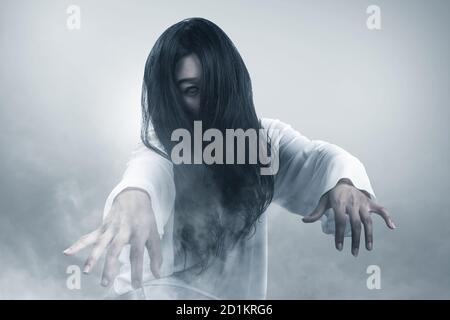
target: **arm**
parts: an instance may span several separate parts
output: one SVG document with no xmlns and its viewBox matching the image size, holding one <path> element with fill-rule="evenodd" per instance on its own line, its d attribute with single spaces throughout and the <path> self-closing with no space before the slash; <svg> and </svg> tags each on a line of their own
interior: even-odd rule
<svg viewBox="0 0 450 320">
<path fill-rule="evenodd" d="M 159 277 L 162 263 L 161 238 L 164 232 L 164 228 L 173 211 L 175 196 L 175 188 L 173 180 L 172 164 L 166 159 L 139 143 L 128 162 L 124 175 L 118 185 L 112 190 L 105 203 L 102 226 L 90 233 L 82 237 L 63 253 L 71 256 L 89 245 L 95 244 L 87 260 L 83 272 L 89 273 L 104 251 L 106 256 L 101 285 L 107 286 L 111 284 L 120 269 L 119 256 L 126 245 L 130 244 L 131 279 L 133 287 L 140 287 L 142 282 L 144 252 L 146 247 L 150 258 L 150 268 L 155 278 Z"/>
<path fill-rule="evenodd" d="M 276 120 L 267 120 L 265 125 L 269 130 L 269 134 L 273 140 L 279 138 L 279 146 L 280 168 L 275 180 L 275 190 L 274 201 L 291 212 L 305 216 L 303 222 L 313 222 L 320 219 L 322 223 L 322 229 L 326 234 L 335 234 L 335 242 L 337 250 L 342 250 L 344 235 L 352 235 L 352 253 L 357 256 L 362 223 L 365 230 L 366 246 L 368 250 L 372 250 L 372 224 L 370 213 L 373 212 L 381 215 L 390 229 L 395 227 L 386 210 L 374 202 L 375 195 L 363 164 L 355 157 L 343 149 L 333 144 L 318 140 L 310 140 L 293 129 L 288 125 Z"/>
<path fill-rule="evenodd" d="M 127 164 L 126 169 L 121 180 L 115 188 L 110 193 L 106 201 L 104 209 L 104 219 L 107 217 L 116 198 L 125 191 L 132 190 L 139 190 L 146 193 L 151 200 L 151 208 L 155 216 L 157 230 L 160 237 L 164 234 L 164 228 L 173 210 L 175 195 L 175 189 L 172 166 L 171 162 L 149 149 L 141 142 L 139 142 Z"/>
</svg>

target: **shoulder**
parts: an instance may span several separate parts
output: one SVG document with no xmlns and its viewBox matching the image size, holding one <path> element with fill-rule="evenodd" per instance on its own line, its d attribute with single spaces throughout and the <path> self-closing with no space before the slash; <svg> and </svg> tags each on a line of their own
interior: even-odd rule
<svg viewBox="0 0 450 320">
<path fill-rule="evenodd" d="M 260 118 L 260 121 L 262 129 L 266 131 L 271 139 L 281 138 L 291 133 L 295 132 L 295 131 L 292 127 L 292 126 L 278 119 L 266 118 Z"/>
</svg>

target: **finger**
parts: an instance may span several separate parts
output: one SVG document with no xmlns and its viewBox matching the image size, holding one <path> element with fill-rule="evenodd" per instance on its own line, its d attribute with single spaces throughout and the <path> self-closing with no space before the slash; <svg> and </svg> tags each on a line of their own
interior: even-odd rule
<svg viewBox="0 0 450 320">
<path fill-rule="evenodd" d="M 143 268 L 143 264 L 144 250 L 145 242 L 138 240 L 133 240 L 131 244 L 130 253 L 131 271 L 131 275 L 132 287 L 135 289 L 142 287 Z"/>
<path fill-rule="evenodd" d="M 88 234 L 84 235 L 71 246 L 62 252 L 66 255 L 72 255 L 78 252 L 86 247 L 95 243 L 100 235 L 101 235 L 101 229 L 99 228 Z"/>
<path fill-rule="evenodd" d="M 381 216 L 384 220 L 387 226 L 391 229 L 395 229 L 396 227 L 387 210 L 383 207 L 373 202 L 371 202 L 369 211 L 372 212 L 373 212 Z"/>
<path fill-rule="evenodd" d="M 373 225 L 371 217 L 368 209 L 361 207 L 360 210 L 361 221 L 362 221 L 364 228 L 365 239 L 366 249 L 370 251 L 373 247 Z"/>
<path fill-rule="evenodd" d="M 155 278 L 159 278 L 161 277 L 160 273 L 160 269 L 163 261 L 161 246 L 161 241 L 157 232 L 153 232 L 149 239 L 146 243 L 147 250 L 150 258 L 150 268 L 152 273 Z"/>
<path fill-rule="evenodd" d="M 346 216 L 345 211 L 343 206 L 339 205 L 340 206 L 333 207 L 333 209 L 335 213 L 335 245 L 337 250 L 342 251 L 344 242 L 344 238 L 346 223 Z"/>
<path fill-rule="evenodd" d="M 316 208 L 308 215 L 303 218 L 302 221 L 306 223 L 310 223 L 314 222 L 318 220 L 322 217 L 326 210 L 327 208 L 328 198 L 327 194 L 320 199 L 320 200 Z"/>
<path fill-rule="evenodd" d="M 98 239 L 93 248 L 89 257 L 86 262 L 84 267 L 83 270 L 84 273 L 89 273 L 95 265 L 102 254 L 114 236 L 115 232 L 112 228 L 108 228 Z"/>
<path fill-rule="evenodd" d="M 352 235 L 352 247 L 351 249 L 352 255 L 356 257 L 358 254 L 360 245 L 361 229 L 361 222 L 359 214 L 359 208 L 355 206 L 354 206 L 349 209 L 349 215 L 351 227 Z"/>
<path fill-rule="evenodd" d="M 120 267 L 119 256 L 124 247 L 128 242 L 128 238 L 122 234 L 119 234 L 114 237 L 109 247 L 106 255 L 104 267 L 101 284 L 106 287 L 110 285 L 119 272 Z"/>
</svg>

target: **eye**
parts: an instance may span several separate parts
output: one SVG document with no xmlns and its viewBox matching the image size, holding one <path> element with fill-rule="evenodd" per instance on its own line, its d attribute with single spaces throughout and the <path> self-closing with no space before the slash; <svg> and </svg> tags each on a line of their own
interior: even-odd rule
<svg viewBox="0 0 450 320">
<path fill-rule="evenodd" d="M 184 94 L 190 96 L 196 96 L 199 92 L 199 88 L 195 86 L 189 86 L 191 87 L 187 87 L 184 91 Z"/>
</svg>

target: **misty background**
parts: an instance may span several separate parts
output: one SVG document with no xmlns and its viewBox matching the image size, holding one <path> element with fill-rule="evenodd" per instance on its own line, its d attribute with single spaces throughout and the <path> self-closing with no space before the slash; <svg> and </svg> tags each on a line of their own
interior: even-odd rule
<svg viewBox="0 0 450 320">
<path fill-rule="evenodd" d="M 199 16 L 214 21 L 229 35 L 242 55 L 252 77 L 255 103 L 259 116 L 276 118 L 288 123 L 307 137 L 337 144 L 359 158 L 365 165 L 379 202 L 390 211 L 398 228 L 389 231 L 379 217 L 375 217 L 374 250 L 369 253 L 362 247 L 358 258 L 351 256 L 348 237 L 343 252 L 334 250 L 334 237 L 322 234 L 320 224 L 306 225 L 296 216 L 274 205 L 269 208 L 269 254 L 268 299 L 387 299 L 450 298 L 450 170 L 449 115 L 450 63 L 450 1 L 388 1 L 374 0 L 330 1 L 90 1 L 84 0 L 60 1 L 2 0 L 0 12 L 0 177 L 0 299 L 74 299 L 101 298 L 107 291 L 99 286 L 102 260 L 91 275 L 82 277 L 81 290 L 68 290 L 66 268 L 70 265 L 83 265 L 89 249 L 76 257 L 64 257 L 62 251 L 82 235 L 99 226 L 106 197 L 120 179 L 132 150 L 139 138 L 140 120 L 140 94 L 145 60 L 157 37 L 169 26 L 185 18 Z M 381 30 L 368 30 L 366 8 L 372 3 L 381 7 Z M 370 264 L 381 267 L 381 290 L 368 290 L 366 269 Z M 81 10 L 81 30 L 71 30 L 66 27 L 68 5 L 77 4 Z"/>
</svg>

